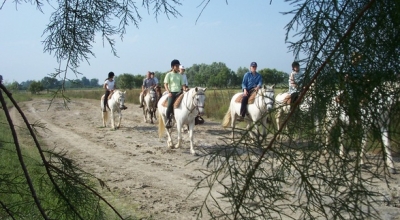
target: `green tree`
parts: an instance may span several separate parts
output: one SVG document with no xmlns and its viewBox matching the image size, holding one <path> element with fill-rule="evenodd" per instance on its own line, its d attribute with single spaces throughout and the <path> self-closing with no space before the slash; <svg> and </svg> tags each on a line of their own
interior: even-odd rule
<svg viewBox="0 0 400 220">
<path fill-rule="evenodd" d="M 87 77 L 82 77 L 81 80 L 82 86 L 85 87 L 89 87 L 90 86 L 90 82 L 89 79 L 85 78 Z"/>
<path fill-rule="evenodd" d="M 283 72 L 278 71 L 275 69 L 270 69 L 267 68 L 257 71 L 262 75 L 263 81 L 264 82 L 262 83 L 271 85 L 275 84 L 275 85 L 279 84 L 283 84 L 286 86 L 287 86 L 288 78 L 288 74 Z"/>
<path fill-rule="evenodd" d="M 44 90 L 44 87 L 41 82 L 37 81 L 32 81 L 30 84 L 28 89 L 31 93 L 32 94 L 38 94 L 39 92 Z"/>
<path fill-rule="evenodd" d="M 90 80 L 90 86 L 93 87 L 98 87 L 99 85 L 99 80 L 95 78 L 94 78 Z"/>
<path fill-rule="evenodd" d="M 134 76 L 131 74 L 124 73 L 124 74 L 118 76 L 118 80 L 116 80 L 117 86 L 118 88 L 123 89 L 131 89 L 135 87 Z"/>
<path fill-rule="evenodd" d="M 305 83 L 299 99 L 309 105 L 309 111 L 302 113 L 295 102 L 284 122 L 289 132 L 269 128 L 272 136 L 249 139 L 246 130 L 241 139 L 211 151 L 203 158 L 212 158 L 206 162 L 217 166 L 205 172 L 206 176 L 198 185 L 199 189 L 206 185 L 211 189 L 221 188 L 222 194 L 214 197 L 211 192 L 204 205 L 206 210 L 215 208 L 215 203 L 209 202 L 222 199 L 231 203 L 231 209 L 216 204 L 220 213 L 213 218 L 239 219 L 379 219 L 384 217 L 374 208 L 380 205 L 379 198 L 387 198 L 393 191 L 389 189 L 383 192 L 376 187 L 376 182 L 382 181 L 393 187 L 390 180 L 387 166 L 383 159 L 387 156 L 377 121 L 380 117 L 378 109 L 391 109 L 390 118 L 396 121 L 391 127 L 390 132 L 393 142 L 397 142 L 400 136 L 398 130 L 399 110 L 398 106 L 382 106 L 382 101 L 400 93 L 400 88 L 391 86 L 393 82 L 398 83 L 397 71 L 400 67 L 400 39 L 399 35 L 400 19 L 400 1 L 378 0 L 308 1 L 288 0 L 294 8 L 285 14 L 294 16 L 286 27 L 286 39 L 290 50 L 302 66 L 305 76 Z M 338 151 L 338 132 L 326 133 L 325 129 L 316 130 L 315 121 L 322 127 L 327 126 L 341 114 L 349 114 L 348 107 L 356 105 L 363 119 L 363 127 L 358 123 L 340 124 L 338 129 L 343 129 L 344 136 L 342 140 L 346 145 L 346 153 L 342 156 Z M 374 84 L 374 94 L 365 87 L 352 94 L 358 99 L 341 100 L 339 95 L 347 91 L 345 84 L 347 74 L 354 74 L 356 66 L 351 62 L 354 53 L 362 53 L 362 65 L 358 66 L 366 74 L 358 80 L 359 86 Z M 360 159 L 364 156 L 361 148 L 363 131 L 368 135 L 368 149 L 380 152 L 368 158 L 368 166 L 359 166 Z M 279 74 L 270 70 L 260 70 L 266 80 L 280 80 Z M 327 108 L 338 114 L 325 115 Z M 326 142 L 326 137 L 332 137 L 331 142 Z M 336 108 L 338 100 L 342 108 Z M 372 75 L 374 81 L 367 82 Z M 364 100 L 361 104 L 356 100 Z M 319 120 L 313 121 L 317 115 Z M 282 139 L 277 140 L 279 134 Z"/>
<path fill-rule="evenodd" d="M 8 90 L 15 91 L 19 90 L 21 86 L 18 84 L 19 83 L 15 81 L 10 84 L 6 86 Z"/>
<path fill-rule="evenodd" d="M 42 167 L 46 171 L 38 174 L 27 169 L 23 159 L 27 157 L 18 153 L 21 149 L 17 141 L 14 144 L 19 158 L 15 160 L 20 162 L 21 178 L 14 178 L 12 174 L 17 173 L 14 169 L 7 173 L 2 169 L 0 180 L 1 187 L 0 205 L 0 218 L 19 219 L 106 219 L 123 218 L 103 197 L 99 195 L 92 184 L 85 177 L 89 174 L 80 172 L 71 160 L 62 155 L 49 151 L 45 153 L 38 142 L 35 133 L 32 128 L 36 125 L 26 123 L 27 128 L 35 142 L 35 146 L 40 155 L 40 161 L 36 161 L 36 167 Z M 102 40 L 110 45 L 112 52 L 116 55 L 115 41 L 113 37 L 118 36 L 122 38 L 126 31 L 126 27 L 131 24 L 137 27 L 141 19 L 136 2 L 131 0 L 122 1 L 114 0 L 82 1 L 61 1 L 49 2 L 37 0 L 33 1 L 16 1 L 16 5 L 28 2 L 34 4 L 41 12 L 44 3 L 48 3 L 54 10 L 51 14 L 50 21 L 44 32 L 44 51 L 54 55 L 59 65 L 55 72 L 50 76 L 54 77 L 62 76 L 61 91 L 62 95 L 67 84 L 72 88 L 82 84 L 81 80 L 68 80 L 67 76 L 71 74 L 79 75 L 78 68 L 81 62 L 89 62 L 90 57 L 95 55 L 91 50 L 96 36 L 102 36 Z M 143 0 L 140 5 L 149 11 L 154 11 L 156 19 L 162 13 L 168 17 L 180 15 L 175 7 L 181 5 L 180 1 Z M 33 93 L 43 90 L 42 82 L 28 81 L 22 84 L 24 88 L 28 88 Z M 8 122 L 14 141 L 19 139 L 11 119 L 6 120 L 1 116 L 1 124 Z M 46 191 L 49 197 L 42 198 L 35 192 L 44 190 L 44 184 L 48 184 L 50 190 Z M 115 217 L 106 216 L 104 212 L 104 203 L 114 211 Z M 17 107 L 18 105 L 3 84 L 0 88 Z M 5 112 L 9 115 L 2 92 L 0 92 L 0 100 Z M 2 195 L 12 195 L 13 199 L 22 198 L 19 202 L 7 199 Z M 36 185 L 32 184 L 32 176 L 42 184 Z M 1 139 L 0 143 L 9 142 Z M 4 1 L 2 6 L 10 2 Z M 22 183 L 26 183 L 26 187 L 22 187 Z M 44 177 L 48 181 L 41 181 Z M 64 96 L 66 101 L 70 100 Z M 105 186 L 103 181 L 101 186 Z"/>
<path fill-rule="evenodd" d="M 42 84 L 45 89 L 54 89 L 59 88 L 59 87 L 61 84 L 56 78 L 52 77 L 44 77 L 41 81 Z"/>
</svg>

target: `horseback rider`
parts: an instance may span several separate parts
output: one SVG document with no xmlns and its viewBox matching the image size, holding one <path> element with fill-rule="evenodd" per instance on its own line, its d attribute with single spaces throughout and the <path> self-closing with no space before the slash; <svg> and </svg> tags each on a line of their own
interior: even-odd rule
<svg viewBox="0 0 400 220">
<path fill-rule="evenodd" d="M 291 103 L 293 103 L 296 101 L 300 91 L 300 86 L 304 77 L 304 75 L 300 70 L 300 66 L 299 62 L 295 61 L 292 64 L 292 71 L 289 76 L 289 91 Z"/>
<path fill-rule="evenodd" d="M 166 128 L 172 128 L 173 104 L 176 98 L 180 93 L 183 85 L 182 77 L 179 73 L 179 67 L 180 63 L 179 60 L 175 59 L 171 61 L 171 71 L 167 73 L 164 79 L 164 85 L 165 89 L 168 94 L 168 105 L 166 113 L 168 120 L 166 124 Z"/>
<path fill-rule="evenodd" d="M 158 85 L 156 84 L 155 80 L 151 76 L 152 73 L 149 71 L 148 70 L 146 78 L 143 81 L 141 94 L 140 92 L 140 108 L 142 108 L 144 107 L 143 102 L 144 101 L 145 89 L 154 88 Z"/>
<path fill-rule="evenodd" d="M 103 85 L 103 87 L 105 90 L 104 101 L 103 99 L 104 107 L 103 112 L 106 112 L 107 105 L 108 99 L 110 95 L 116 88 L 116 84 L 114 78 L 115 74 L 113 72 L 109 72 L 108 74 L 108 78 L 105 81 Z M 124 105 L 120 108 L 123 110 L 127 109 L 128 108 Z"/>
<path fill-rule="evenodd" d="M 241 118 L 237 119 L 239 120 L 243 120 L 245 116 L 247 109 L 248 100 L 252 93 L 257 91 L 261 88 L 262 84 L 262 78 L 260 74 L 256 71 L 257 69 L 257 63 L 253 61 L 250 65 L 250 71 L 248 72 L 244 75 L 242 83 L 243 95 L 241 103 L 241 107 L 240 112 Z"/>
</svg>

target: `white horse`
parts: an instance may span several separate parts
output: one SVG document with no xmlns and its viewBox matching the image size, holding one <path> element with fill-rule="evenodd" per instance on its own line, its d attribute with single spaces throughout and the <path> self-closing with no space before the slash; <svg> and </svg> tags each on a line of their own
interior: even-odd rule
<svg viewBox="0 0 400 220">
<path fill-rule="evenodd" d="M 361 144 L 361 152 L 360 165 L 364 165 L 365 153 L 365 149 L 367 141 L 369 126 L 373 124 L 378 126 L 381 136 L 382 143 L 385 150 L 384 155 L 386 159 L 385 163 L 389 170 L 393 174 L 397 172 L 394 166 L 391 150 L 391 145 L 389 135 L 390 115 L 390 111 L 396 101 L 392 86 L 388 83 L 384 83 L 382 88 L 388 90 L 383 92 L 376 87 L 371 94 L 371 102 L 362 107 L 361 108 L 361 119 L 363 134 Z M 326 144 L 330 144 L 331 135 L 330 135 L 333 128 L 339 121 L 345 125 L 350 125 L 350 120 L 344 108 L 338 99 L 342 93 L 340 90 L 332 100 L 333 106 L 327 109 L 326 119 L 329 120 L 326 124 L 327 137 L 326 138 Z M 339 139 L 340 147 L 340 155 L 343 156 L 345 152 L 343 143 Z M 343 130 L 341 127 L 341 136 L 345 135 Z M 396 82 L 394 86 L 398 86 Z"/>
<path fill-rule="evenodd" d="M 262 133 L 265 138 L 266 133 L 267 119 L 267 114 L 273 109 L 274 103 L 274 86 L 267 86 L 265 85 L 257 91 L 255 98 L 254 103 L 247 105 L 247 111 L 245 119 L 247 121 L 247 125 L 246 129 L 250 128 L 251 124 L 254 124 L 255 129 L 258 131 L 258 126 L 256 122 L 261 122 L 263 129 Z M 232 129 L 232 141 L 234 140 L 234 136 L 235 124 L 237 117 L 240 117 L 241 102 L 235 102 L 244 93 L 237 93 L 231 98 L 230 106 L 228 110 L 223 119 L 222 126 L 226 128 L 230 125 Z M 253 132 L 249 132 L 253 139 L 254 137 Z"/>
<path fill-rule="evenodd" d="M 144 105 L 143 110 L 144 122 L 148 123 L 148 115 L 150 119 L 150 123 L 153 124 L 153 117 L 155 117 L 156 112 L 157 100 L 157 96 L 156 92 L 154 88 L 149 88 L 145 90 L 146 95 L 144 97 L 143 103 Z M 142 100 L 142 96 L 140 96 L 139 99 L 140 103 Z"/>
<path fill-rule="evenodd" d="M 291 110 L 291 104 L 287 103 L 287 99 L 289 98 L 290 94 L 286 92 L 282 93 L 279 93 L 275 98 L 276 107 L 275 110 L 275 118 L 278 132 L 280 130 L 283 124 L 285 115 L 288 115 Z M 312 93 L 312 91 L 304 97 L 299 104 L 299 108 L 301 112 L 309 112 L 313 103 Z M 319 128 L 318 119 L 314 117 L 314 124 L 317 132 L 318 134 Z M 280 137 L 278 134 L 278 138 Z M 287 129 L 287 127 L 284 128 Z"/>
<path fill-rule="evenodd" d="M 111 126 L 112 129 L 115 129 L 115 112 L 117 112 L 119 116 L 119 121 L 117 127 L 118 129 L 120 126 L 122 117 L 121 110 L 124 106 L 125 99 L 125 95 L 126 91 L 123 92 L 119 90 L 114 90 L 114 91 L 111 96 L 112 97 L 108 99 L 107 103 L 110 110 Z M 104 94 L 101 98 L 101 109 L 102 113 L 103 125 L 105 127 L 108 120 L 108 111 L 103 111 L 108 108 L 104 105 Z"/>
<path fill-rule="evenodd" d="M 182 143 L 182 139 L 181 132 L 183 124 L 188 124 L 189 128 L 190 148 L 190 154 L 196 154 L 194 149 L 193 132 L 195 124 L 195 117 L 199 115 L 203 115 L 206 96 L 205 95 L 206 88 L 196 87 L 184 93 L 182 100 L 177 108 L 174 108 L 174 119 L 176 123 L 177 130 L 178 141 L 174 148 L 179 148 Z M 167 119 L 166 112 L 167 108 L 164 104 L 168 97 L 168 95 L 163 95 L 160 99 L 158 103 L 159 123 L 158 130 L 160 139 L 164 134 L 165 130 L 165 126 Z M 168 137 L 167 143 L 169 148 L 173 148 L 173 144 L 171 136 L 172 129 L 167 129 L 167 133 Z"/>
</svg>

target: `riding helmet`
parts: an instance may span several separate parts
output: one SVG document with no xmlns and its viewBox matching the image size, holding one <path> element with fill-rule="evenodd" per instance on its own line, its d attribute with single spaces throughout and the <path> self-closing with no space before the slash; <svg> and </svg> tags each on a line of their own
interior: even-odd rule
<svg viewBox="0 0 400 220">
<path fill-rule="evenodd" d="M 114 77 L 114 73 L 113 72 L 109 72 L 108 74 L 108 78 L 110 78 Z"/>
<path fill-rule="evenodd" d="M 180 64 L 179 60 L 174 59 L 174 60 L 171 61 L 171 67 L 175 66 L 176 65 L 180 65 Z"/>
<path fill-rule="evenodd" d="M 292 68 L 296 66 L 300 67 L 298 66 L 300 66 L 299 62 L 295 61 L 292 63 Z"/>
</svg>

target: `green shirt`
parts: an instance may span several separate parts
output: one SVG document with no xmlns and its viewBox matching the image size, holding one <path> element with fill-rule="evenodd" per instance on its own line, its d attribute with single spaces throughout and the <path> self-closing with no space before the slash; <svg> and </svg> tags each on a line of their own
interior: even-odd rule
<svg viewBox="0 0 400 220">
<path fill-rule="evenodd" d="M 165 78 L 164 79 L 164 83 L 167 83 L 169 88 L 170 92 L 180 92 L 183 84 L 182 78 L 179 72 L 176 73 L 172 71 L 168 73 L 167 73 Z"/>
</svg>

